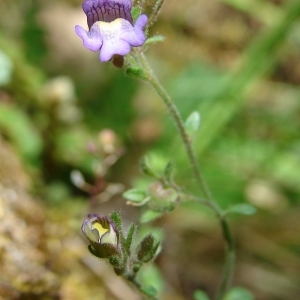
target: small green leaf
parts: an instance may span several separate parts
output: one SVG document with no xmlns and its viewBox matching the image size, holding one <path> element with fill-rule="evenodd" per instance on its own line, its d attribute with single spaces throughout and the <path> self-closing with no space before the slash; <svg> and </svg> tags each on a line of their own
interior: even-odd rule
<svg viewBox="0 0 300 300">
<path fill-rule="evenodd" d="M 143 264 L 139 262 L 135 262 L 133 267 L 133 271 L 135 274 L 138 273 L 142 265 Z"/>
<path fill-rule="evenodd" d="M 209 300 L 209 298 L 205 292 L 200 290 L 197 290 L 194 294 L 194 296 L 193 294 L 195 300 Z"/>
<path fill-rule="evenodd" d="M 131 66 L 127 68 L 126 67 L 125 74 L 128 76 L 141 79 L 146 79 L 147 77 L 143 69 L 139 67 L 133 66 Z"/>
<path fill-rule="evenodd" d="M 193 137 L 199 129 L 200 125 L 200 119 L 201 121 L 200 115 L 199 113 L 195 111 L 188 117 L 185 123 L 185 129 L 190 136 Z"/>
<path fill-rule="evenodd" d="M 114 211 L 116 212 L 113 212 L 110 216 L 111 221 L 116 225 L 119 232 L 122 231 L 122 226 L 121 215 L 119 211 Z"/>
<path fill-rule="evenodd" d="M 153 246 L 151 251 L 152 253 L 152 259 L 155 259 L 159 252 L 160 251 L 157 251 L 160 244 L 160 241 L 156 241 L 158 242 L 155 242 Z"/>
<path fill-rule="evenodd" d="M 13 70 L 13 64 L 11 60 L 4 52 L 0 51 L 0 86 L 5 85 L 9 83 L 11 79 Z"/>
<path fill-rule="evenodd" d="M 165 37 L 161 35 L 154 35 L 154 36 L 147 38 L 146 43 L 145 41 L 145 45 L 155 44 L 156 43 L 163 42 L 165 39 Z"/>
<path fill-rule="evenodd" d="M 123 197 L 128 200 L 135 203 L 140 203 L 144 201 L 147 196 L 144 190 L 138 189 L 130 189 L 123 193 Z"/>
<path fill-rule="evenodd" d="M 152 286 L 145 286 L 147 287 L 142 287 L 141 290 L 142 291 L 147 295 L 151 297 L 155 297 L 157 294 L 157 293 L 156 289 Z"/>
<path fill-rule="evenodd" d="M 160 295 L 165 289 L 165 279 L 160 270 L 156 265 L 152 264 L 146 264 L 148 265 L 144 265 L 138 275 L 138 279 L 142 286 L 153 286 Z M 162 298 L 157 296 L 155 296 L 160 299 Z"/>
<path fill-rule="evenodd" d="M 16 146 L 20 152 L 24 155 L 24 157 L 30 161 L 35 161 L 41 152 L 42 148 L 42 140 L 40 135 L 37 130 L 32 123 L 30 119 L 19 107 L 2 103 L 1 102 L 0 107 L 1 114 L 0 115 L 0 131 L 4 133 Z"/>
<path fill-rule="evenodd" d="M 143 238 L 143 239 L 140 243 L 137 248 L 137 258 L 142 262 L 146 263 L 150 261 L 153 257 L 155 255 L 151 254 L 154 252 L 152 251 L 155 241 L 155 240 L 152 234 L 150 234 Z"/>
<path fill-rule="evenodd" d="M 143 157 L 140 162 L 140 166 L 142 171 L 147 175 L 155 177 L 155 178 L 158 177 L 156 173 L 151 166 L 149 162 L 149 159 L 147 157 Z"/>
<path fill-rule="evenodd" d="M 130 255 L 130 250 L 132 242 L 133 236 L 135 232 L 136 228 L 136 225 L 135 224 L 131 224 L 131 226 L 128 232 L 127 237 L 125 243 L 125 248 L 128 254 L 129 257 Z"/>
<path fill-rule="evenodd" d="M 142 223 L 146 223 L 154 220 L 162 216 L 163 214 L 162 212 L 158 212 L 149 210 L 150 211 L 147 211 L 142 215 L 140 220 L 141 222 Z"/>
<path fill-rule="evenodd" d="M 234 206 L 232 206 L 229 210 L 228 208 L 227 213 L 236 213 L 244 215 L 252 215 L 256 213 L 257 211 L 257 209 L 253 206 L 249 204 L 238 204 Z"/>
<path fill-rule="evenodd" d="M 239 287 L 234 287 L 236 288 L 231 289 L 227 294 L 224 299 L 225 300 L 254 300 L 254 296 L 247 290 L 243 288 Z"/>
<path fill-rule="evenodd" d="M 164 175 L 166 179 L 170 181 L 172 178 L 174 170 L 175 165 L 174 161 L 170 160 L 172 161 L 169 161 L 164 170 Z"/>
</svg>

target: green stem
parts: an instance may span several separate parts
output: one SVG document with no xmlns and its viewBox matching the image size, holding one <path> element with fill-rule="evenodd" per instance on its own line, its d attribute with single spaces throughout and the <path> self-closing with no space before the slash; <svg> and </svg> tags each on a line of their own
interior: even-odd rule
<svg viewBox="0 0 300 300">
<path fill-rule="evenodd" d="M 177 128 L 186 150 L 191 167 L 198 183 L 207 200 L 205 204 L 211 208 L 219 219 L 222 230 L 222 234 L 226 244 L 226 248 L 225 266 L 221 283 L 216 295 L 216 300 L 221 300 L 224 296 L 230 284 L 234 268 L 235 260 L 235 250 L 233 240 L 229 226 L 221 208 L 219 206 L 214 200 L 209 188 L 201 172 L 195 153 L 188 135 L 186 132 L 182 118 L 177 108 L 166 91 L 160 83 L 150 67 L 143 53 L 136 53 L 135 57 L 140 63 L 143 70 L 143 79 L 150 83 L 162 100 L 167 108 Z"/>
<path fill-rule="evenodd" d="M 185 147 L 190 163 L 196 179 L 203 192 L 205 196 L 208 200 L 213 201 L 213 198 L 211 193 L 201 172 L 200 171 L 197 159 L 189 138 L 185 130 L 184 123 L 180 114 L 177 108 L 173 102 L 168 94 L 158 80 L 149 66 L 147 60 L 142 52 L 139 56 L 140 61 L 146 74 L 146 79 L 152 86 L 161 98 L 166 106 L 177 127 L 179 133 Z"/>
<path fill-rule="evenodd" d="M 216 295 L 216 300 L 222 300 L 224 297 L 230 285 L 232 277 L 235 264 L 235 249 L 232 235 L 227 221 L 225 216 L 220 218 L 220 224 L 222 228 L 223 237 L 224 237 L 226 244 L 227 248 L 226 249 L 226 253 L 225 264 L 221 283 L 220 284 L 219 288 Z"/>
</svg>

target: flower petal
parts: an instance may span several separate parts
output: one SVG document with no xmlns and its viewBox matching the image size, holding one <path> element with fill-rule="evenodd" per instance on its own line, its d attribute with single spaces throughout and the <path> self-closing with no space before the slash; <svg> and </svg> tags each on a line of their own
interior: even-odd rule
<svg viewBox="0 0 300 300">
<path fill-rule="evenodd" d="M 83 222 L 82 227 L 82 231 L 87 238 L 97 243 L 101 242 L 100 241 L 100 236 L 98 230 L 94 229 L 92 223 L 92 221 L 88 219 L 87 219 Z"/>
<path fill-rule="evenodd" d="M 101 244 L 107 243 L 110 244 L 117 245 L 118 239 L 117 240 L 117 235 L 113 227 L 110 224 L 110 228 L 109 231 L 108 231 L 102 235 L 101 240 Z"/>
<path fill-rule="evenodd" d="M 130 51 L 130 46 L 127 42 L 122 40 L 120 37 L 122 33 L 122 23 L 126 23 L 131 24 L 129 22 L 123 19 L 118 19 L 109 23 L 103 22 L 99 22 L 99 25 L 103 42 L 100 53 L 100 60 L 103 62 L 110 60 L 114 54 L 125 55 Z"/>
<path fill-rule="evenodd" d="M 75 26 L 75 31 L 76 33 L 83 41 L 84 46 L 88 49 L 92 51 L 98 51 L 101 47 L 103 42 L 101 37 L 100 30 L 96 23 L 90 30 L 89 32 L 88 32 L 80 26 L 78 25 Z"/>
<path fill-rule="evenodd" d="M 135 24 L 133 28 L 130 23 L 125 25 L 125 21 L 122 29 L 123 32 L 121 36 L 121 39 L 126 41 L 132 46 L 138 47 L 139 46 L 143 45 L 146 39 L 145 34 L 143 30 L 148 20 L 147 16 L 144 14 L 137 19 Z"/>
<path fill-rule="evenodd" d="M 131 49 L 131 46 L 141 46 L 145 41 L 145 35 L 143 29 L 147 21 L 147 16 L 142 14 L 137 21 L 134 27 L 130 24 L 130 22 L 124 19 L 117 19 L 114 21 L 109 23 L 103 22 L 98 22 L 100 30 L 103 43 L 100 52 L 100 60 L 103 62 L 110 60 L 114 54 L 125 55 L 129 53 Z M 96 25 L 94 23 L 93 27 Z"/>
<path fill-rule="evenodd" d="M 133 23 L 131 15 L 131 0 L 87 0 L 83 3 L 82 7 L 87 16 L 87 22 L 90 29 L 94 23 L 98 21 L 111 22 L 118 18 L 122 18 L 125 19 L 131 23 Z"/>
</svg>

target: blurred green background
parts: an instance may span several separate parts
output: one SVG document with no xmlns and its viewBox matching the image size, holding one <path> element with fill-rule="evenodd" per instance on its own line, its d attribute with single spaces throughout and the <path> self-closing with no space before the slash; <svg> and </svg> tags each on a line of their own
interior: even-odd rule
<svg viewBox="0 0 300 300">
<path fill-rule="evenodd" d="M 143 209 L 127 206 L 120 194 L 121 190 L 150 183 L 139 171 L 139 159 L 150 152 L 158 164 L 166 164 L 171 157 L 176 161 L 176 181 L 192 191 L 195 186 L 180 140 L 175 133 L 175 128 L 158 96 L 147 84 L 127 77 L 110 63 L 101 64 L 97 54 L 86 50 L 74 31 L 75 24 L 85 26 L 86 20 L 79 0 L 0 0 L 0 260 L 1 266 L 0 299 L 141 299 L 134 291 L 112 273 L 108 265 L 90 257 L 80 231 L 81 223 L 87 212 L 108 214 L 115 209 L 121 209 L 126 224 L 138 221 Z M 249 203 L 257 207 L 258 213 L 252 217 L 233 216 L 230 220 L 237 246 L 237 263 L 233 284 L 247 288 L 253 293 L 255 300 L 298 299 L 300 292 L 300 25 L 300 2 L 296 0 L 166 0 L 157 22 L 150 30 L 149 35 L 162 34 L 166 40 L 148 49 L 146 53 L 153 68 L 174 100 L 185 120 L 194 110 L 201 114 L 201 127 L 194 144 L 201 167 L 216 200 L 225 208 L 236 203 Z M 160 290 L 161 299 L 193 299 L 194 290 L 201 289 L 213 296 L 221 274 L 224 247 L 218 223 L 204 208 L 193 203 L 187 203 L 152 224 L 163 239 L 163 249 L 154 267 L 144 271 L 142 280 L 154 283 Z M 147 230 L 146 225 L 140 225 L 140 231 Z"/>
</svg>

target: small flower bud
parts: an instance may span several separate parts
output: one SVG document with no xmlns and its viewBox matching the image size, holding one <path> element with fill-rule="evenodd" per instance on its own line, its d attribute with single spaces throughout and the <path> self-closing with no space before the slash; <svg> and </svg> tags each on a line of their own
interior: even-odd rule
<svg viewBox="0 0 300 300">
<path fill-rule="evenodd" d="M 159 243 L 157 242 L 155 242 L 153 235 L 149 234 L 142 240 L 137 249 L 137 256 L 140 261 L 146 263 L 150 261 L 150 260 L 154 258 L 156 251 L 159 245 Z"/>
<path fill-rule="evenodd" d="M 142 263 L 135 263 L 133 267 L 133 271 L 134 273 L 138 273 L 142 265 L 140 264 Z"/>
<path fill-rule="evenodd" d="M 89 241 L 93 249 L 93 254 L 100 258 L 108 258 L 111 256 L 119 253 L 118 243 L 119 245 L 119 233 L 115 224 L 108 219 L 107 217 L 96 214 L 89 214 L 82 224 L 82 231 Z"/>
<path fill-rule="evenodd" d="M 110 256 L 109 261 L 111 265 L 115 267 L 119 267 L 121 264 L 121 263 L 118 258 L 119 257 L 114 256 Z"/>
</svg>

